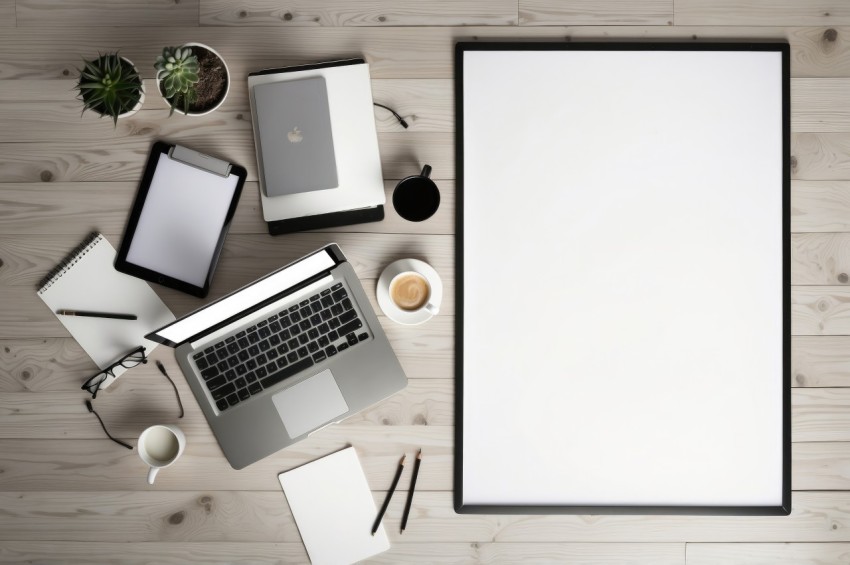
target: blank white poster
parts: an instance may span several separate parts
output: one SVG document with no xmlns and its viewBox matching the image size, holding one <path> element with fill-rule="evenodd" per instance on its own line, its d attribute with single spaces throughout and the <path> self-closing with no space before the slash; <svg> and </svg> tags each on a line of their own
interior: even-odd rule
<svg viewBox="0 0 850 565">
<path fill-rule="evenodd" d="M 783 142 L 781 52 L 733 51 L 566 51 L 466 51 L 463 60 L 463 215 L 464 229 L 462 499 L 464 505 L 780 506 L 783 492 Z"/>
</svg>

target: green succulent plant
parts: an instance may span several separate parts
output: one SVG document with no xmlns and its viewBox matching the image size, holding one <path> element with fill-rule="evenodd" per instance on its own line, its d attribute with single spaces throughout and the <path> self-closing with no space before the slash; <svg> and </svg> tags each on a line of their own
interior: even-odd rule
<svg viewBox="0 0 850 565">
<path fill-rule="evenodd" d="M 182 105 L 184 112 L 188 113 L 189 104 L 197 98 L 194 88 L 199 80 L 199 63 L 197 58 L 189 47 L 181 46 L 179 47 L 165 47 L 161 55 L 157 57 L 154 65 L 165 96 L 170 101 L 171 113 L 178 104 Z"/>
<path fill-rule="evenodd" d="M 84 61 L 84 67 L 79 70 L 80 75 L 76 88 L 79 92 L 78 97 L 84 104 L 83 112 L 90 110 L 102 116 L 111 116 L 116 127 L 118 116 L 134 109 L 141 99 L 143 92 L 143 87 L 141 78 L 133 65 L 127 61 L 121 59 L 118 53 L 99 54 L 97 59 L 90 61 Z"/>
</svg>

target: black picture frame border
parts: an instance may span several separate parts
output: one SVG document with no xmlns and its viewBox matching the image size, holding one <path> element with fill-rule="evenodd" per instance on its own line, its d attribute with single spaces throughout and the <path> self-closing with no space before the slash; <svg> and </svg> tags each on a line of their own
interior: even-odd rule
<svg viewBox="0 0 850 565">
<path fill-rule="evenodd" d="M 791 473 L 791 302 L 790 265 L 791 253 L 790 220 L 791 150 L 790 133 L 790 45 L 785 39 L 772 40 L 745 42 L 741 41 L 709 40 L 705 42 L 691 42 L 656 40 L 648 41 L 589 41 L 577 42 L 513 41 L 460 41 L 455 44 L 454 67 L 456 132 L 455 137 L 456 194 L 455 235 L 456 311 L 455 318 L 455 433 L 453 503 L 457 514 L 584 514 L 783 516 L 791 514 L 792 498 Z M 782 466 L 782 504 L 775 506 L 571 505 L 484 505 L 463 503 L 463 389 L 464 221 L 464 179 L 463 62 L 465 53 L 471 51 L 552 51 L 556 50 L 603 51 L 755 51 L 780 53 L 782 68 L 782 222 L 783 323 Z"/>
</svg>

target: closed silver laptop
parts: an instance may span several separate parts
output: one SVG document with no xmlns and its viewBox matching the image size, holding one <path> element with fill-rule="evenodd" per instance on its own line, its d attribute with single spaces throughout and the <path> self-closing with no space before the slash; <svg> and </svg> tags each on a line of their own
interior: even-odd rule
<svg viewBox="0 0 850 565">
<path fill-rule="evenodd" d="M 310 78 L 261 84 L 254 87 L 252 92 L 257 128 L 256 143 L 262 187 L 268 197 L 335 188 L 339 186 L 325 77 Z"/>
<path fill-rule="evenodd" d="M 336 244 L 331 244 L 151 333 L 145 338 L 176 348 L 176 358 L 227 459 L 237 470 L 304 438 L 317 429 L 339 421 L 406 387 L 407 380 L 356 274 Z"/>
</svg>

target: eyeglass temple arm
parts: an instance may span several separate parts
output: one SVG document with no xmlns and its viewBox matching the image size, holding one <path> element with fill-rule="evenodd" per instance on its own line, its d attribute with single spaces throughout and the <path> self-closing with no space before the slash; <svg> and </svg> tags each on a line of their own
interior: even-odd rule
<svg viewBox="0 0 850 565">
<path fill-rule="evenodd" d="M 113 437 L 108 431 L 104 423 L 101 418 L 93 408 L 92 403 L 88 400 L 86 400 L 85 403 L 89 411 L 95 415 L 99 421 L 103 430 L 110 439 L 115 442 L 125 447 L 130 450 L 134 449 L 132 446 L 120 440 Z"/>
</svg>

